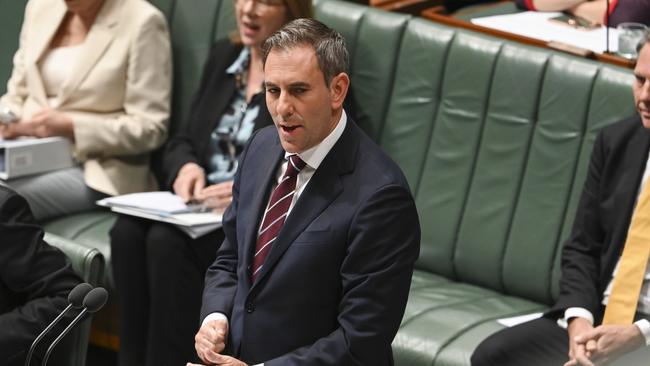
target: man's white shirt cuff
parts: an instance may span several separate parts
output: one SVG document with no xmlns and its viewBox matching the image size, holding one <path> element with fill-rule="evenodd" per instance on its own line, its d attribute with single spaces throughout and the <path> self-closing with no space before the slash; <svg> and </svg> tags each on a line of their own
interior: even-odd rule
<svg viewBox="0 0 650 366">
<path fill-rule="evenodd" d="M 564 328 L 568 328 L 568 323 L 571 318 L 579 317 L 588 320 L 593 326 L 594 322 L 594 318 L 592 313 L 588 310 L 584 308 L 576 307 L 572 307 L 565 310 L 564 317 L 558 320 L 558 325 Z"/>
<path fill-rule="evenodd" d="M 646 346 L 650 346 L 650 322 L 646 319 L 641 319 L 637 321 L 633 324 L 638 327 L 645 339 L 645 344 Z"/>
<path fill-rule="evenodd" d="M 587 319 L 592 325 L 594 321 L 593 316 L 588 310 L 583 308 L 575 307 L 573 308 L 569 308 L 565 311 L 564 318 L 559 320 L 562 320 L 564 324 L 563 326 L 566 327 L 568 323 L 568 320 L 575 317 L 579 317 Z M 646 319 L 640 319 L 633 324 L 638 327 L 638 328 L 644 337 L 645 343 L 646 346 L 650 346 L 650 322 Z"/>
<path fill-rule="evenodd" d="M 202 323 L 202 326 L 209 322 L 209 321 L 218 320 L 223 320 L 227 322 L 225 323 L 228 323 L 228 319 L 225 314 L 217 312 L 209 314 L 205 317 Z"/>
</svg>

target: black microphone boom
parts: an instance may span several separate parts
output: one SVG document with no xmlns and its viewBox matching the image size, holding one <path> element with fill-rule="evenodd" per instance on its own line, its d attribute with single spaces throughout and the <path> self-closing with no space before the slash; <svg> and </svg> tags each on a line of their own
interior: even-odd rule
<svg viewBox="0 0 650 366">
<path fill-rule="evenodd" d="M 42 366 L 46 366 L 49 357 L 54 348 L 62 339 L 81 319 L 86 313 L 93 313 L 101 309 L 106 303 L 108 297 L 108 293 L 103 287 L 97 287 L 88 292 L 83 301 L 83 309 L 61 333 L 52 343 L 48 348 L 43 359 Z"/>
<path fill-rule="evenodd" d="M 610 53 L 609 44 L 609 31 L 610 23 L 609 14 L 610 0 L 606 0 L 605 18 L 606 25 L 605 23 L 606 29 L 606 49 L 605 53 L 609 54 Z"/>
<path fill-rule="evenodd" d="M 36 346 L 43 338 L 63 317 L 71 308 L 81 308 L 83 300 L 92 289 L 92 286 L 87 283 L 80 283 L 71 290 L 68 296 L 68 300 L 69 304 L 36 338 L 31 345 L 28 352 L 25 362 L 25 366 L 29 366 Z"/>
</svg>

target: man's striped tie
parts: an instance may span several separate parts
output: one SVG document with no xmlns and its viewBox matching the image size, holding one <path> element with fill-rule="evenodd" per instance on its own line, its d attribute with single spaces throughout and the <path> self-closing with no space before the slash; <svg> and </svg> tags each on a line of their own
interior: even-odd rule
<svg viewBox="0 0 650 366">
<path fill-rule="evenodd" d="M 287 168 L 278 186 L 274 189 L 265 212 L 259 231 L 253 260 L 253 264 L 251 277 L 253 284 L 256 280 L 257 276 L 260 272 L 276 238 L 284 223 L 295 192 L 298 173 L 305 167 L 306 163 L 296 155 L 291 155 L 287 164 Z"/>
</svg>

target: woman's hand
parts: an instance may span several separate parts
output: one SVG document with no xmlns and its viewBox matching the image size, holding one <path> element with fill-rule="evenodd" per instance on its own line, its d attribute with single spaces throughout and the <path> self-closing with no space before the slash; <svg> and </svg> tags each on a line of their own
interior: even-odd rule
<svg viewBox="0 0 650 366">
<path fill-rule="evenodd" d="M 213 212 L 219 213 L 223 213 L 228 206 L 232 201 L 232 191 L 233 181 L 228 181 L 208 186 L 199 192 L 195 197 L 196 200 L 202 203 L 207 207 L 213 210 Z"/>
<path fill-rule="evenodd" d="M 16 123 L 6 125 L 0 130 L 3 138 L 10 139 L 16 138 L 22 136 L 31 136 L 41 138 L 55 136 L 62 136 L 74 141 L 74 126 L 72 118 L 67 114 L 51 109 L 45 109 L 36 113 L 29 119 L 23 119 Z"/>
<path fill-rule="evenodd" d="M 178 195 L 186 202 L 198 196 L 205 186 L 205 172 L 197 163 L 186 163 L 180 169 L 173 184 L 174 193 Z"/>
</svg>

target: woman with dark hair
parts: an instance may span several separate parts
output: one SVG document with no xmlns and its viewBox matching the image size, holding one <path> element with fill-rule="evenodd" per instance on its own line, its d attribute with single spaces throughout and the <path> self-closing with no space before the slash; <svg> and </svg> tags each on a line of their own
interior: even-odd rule
<svg viewBox="0 0 650 366">
<path fill-rule="evenodd" d="M 272 124 L 272 119 L 267 110 L 262 86 L 263 78 L 261 47 L 264 40 L 287 22 L 296 18 L 309 17 L 312 13 L 311 1 L 299 0 L 234 0 L 238 29 L 237 36 L 217 41 L 213 46 L 203 71 L 201 83 L 193 103 L 187 125 L 167 143 L 163 155 L 163 168 L 168 188 L 187 201 L 192 200 L 200 202 L 215 211 L 222 212 L 231 201 L 232 180 L 237 169 L 239 155 L 254 130 Z M 199 316 L 204 276 L 207 267 L 213 262 L 224 235 L 220 229 L 193 240 L 173 226 L 122 215 L 111 231 L 112 261 L 115 281 L 119 296 L 120 318 L 120 342 L 119 365 L 184 365 L 187 361 L 198 360 L 194 348 L 194 335 L 199 327 Z"/>
</svg>

